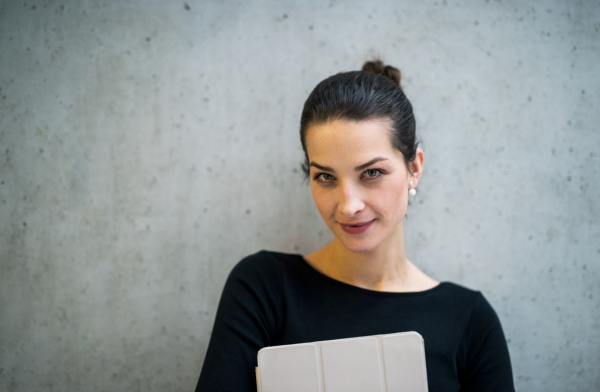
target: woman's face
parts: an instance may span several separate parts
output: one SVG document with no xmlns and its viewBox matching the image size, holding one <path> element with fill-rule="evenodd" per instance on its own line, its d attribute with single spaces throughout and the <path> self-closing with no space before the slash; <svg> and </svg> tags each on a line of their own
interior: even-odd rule
<svg viewBox="0 0 600 392">
<path fill-rule="evenodd" d="M 402 153 L 393 147 L 388 123 L 383 120 L 371 120 L 359 122 L 336 120 L 324 124 L 311 126 L 306 133 L 306 148 L 309 159 L 311 190 L 316 205 L 323 219 L 339 241 L 349 250 L 361 253 L 370 252 L 385 244 L 393 245 L 397 241 L 402 241 L 402 223 L 407 209 L 409 181 L 414 181 L 410 188 L 416 187 L 421 173 L 423 158 L 422 150 L 418 149 L 417 158 L 410 164 L 413 171 L 412 176 L 406 167 Z"/>
</svg>

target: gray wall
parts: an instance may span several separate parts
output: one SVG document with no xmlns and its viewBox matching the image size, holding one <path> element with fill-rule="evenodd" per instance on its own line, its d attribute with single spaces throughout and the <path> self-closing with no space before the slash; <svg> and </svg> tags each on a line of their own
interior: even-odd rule
<svg viewBox="0 0 600 392">
<path fill-rule="evenodd" d="M 230 269 L 243 256 L 261 249 L 308 253 L 325 244 L 331 237 L 314 208 L 309 189 L 298 170 L 302 155 L 297 133 L 301 105 L 314 84 L 333 73 L 359 68 L 364 60 L 376 54 L 402 69 L 404 89 L 414 105 L 426 157 L 425 173 L 405 226 L 408 257 L 436 279 L 454 281 L 482 291 L 498 312 L 507 336 L 518 391 L 600 391 L 600 171 L 600 65 L 600 3 L 596 1 L 470 1 L 458 0 L 400 1 L 187 1 L 3 1 L 0 11 L 0 391 L 192 391 L 201 368 L 222 286 Z"/>
</svg>

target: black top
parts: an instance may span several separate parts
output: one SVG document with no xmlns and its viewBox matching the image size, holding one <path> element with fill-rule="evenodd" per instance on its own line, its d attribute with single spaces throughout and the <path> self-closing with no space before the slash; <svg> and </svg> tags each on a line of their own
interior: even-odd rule
<svg viewBox="0 0 600 392">
<path fill-rule="evenodd" d="M 429 391 L 514 391 L 511 366 L 505 338 L 497 315 L 480 292 L 470 290 L 452 283 L 444 282 L 427 291 L 408 293 L 380 292 L 356 287 L 325 276 L 312 267 L 299 255 L 261 251 L 242 260 L 232 271 L 225 285 L 218 309 L 214 327 L 196 392 L 234 391 L 239 392 L 256 392 L 255 370 L 258 350 L 267 346 L 290 344 L 411 331 L 420 333 L 424 340 Z"/>
</svg>

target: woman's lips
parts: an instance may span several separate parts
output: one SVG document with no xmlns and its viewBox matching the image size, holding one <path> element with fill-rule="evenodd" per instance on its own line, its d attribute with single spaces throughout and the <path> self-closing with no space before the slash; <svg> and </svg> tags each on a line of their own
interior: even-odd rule
<svg viewBox="0 0 600 392">
<path fill-rule="evenodd" d="M 365 222 L 361 222 L 349 224 L 345 224 L 338 222 L 343 231 L 349 234 L 360 234 L 364 232 L 369 229 L 374 222 L 376 220 L 370 220 L 372 221 Z"/>
</svg>

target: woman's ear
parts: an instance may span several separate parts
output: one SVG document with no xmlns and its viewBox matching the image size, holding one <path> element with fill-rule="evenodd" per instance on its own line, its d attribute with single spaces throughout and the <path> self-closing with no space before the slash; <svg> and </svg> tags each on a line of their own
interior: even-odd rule
<svg viewBox="0 0 600 392">
<path fill-rule="evenodd" d="M 411 189 L 412 188 L 416 188 L 419 180 L 422 174 L 424 162 L 424 154 L 421 148 L 417 148 L 415 157 L 413 161 L 409 162 L 409 166 L 411 170 L 411 173 L 409 173 L 409 180 L 413 182 Z"/>
</svg>

